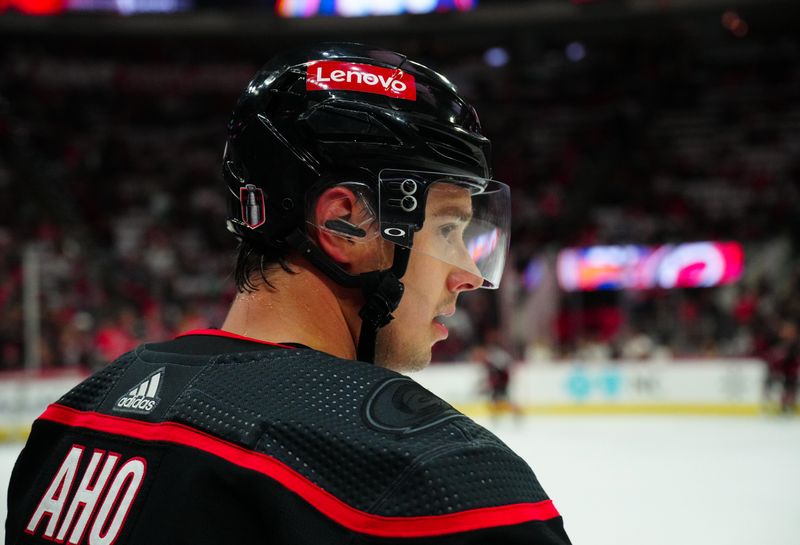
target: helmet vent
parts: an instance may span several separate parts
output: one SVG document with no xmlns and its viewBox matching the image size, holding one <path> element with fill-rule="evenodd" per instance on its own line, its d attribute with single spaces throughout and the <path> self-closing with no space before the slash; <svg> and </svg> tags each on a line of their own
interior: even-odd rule
<svg viewBox="0 0 800 545">
<path fill-rule="evenodd" d="M 481 163 L 476 154 L 479 150 L 478 146 L 471 145 L 463 140 L 453 136 L 444 131 L 425 126 L 419 126 L 418 129 L 419 134 L 426 142 L 429 147 L 441 155 L 449 159 L 459 161 L 465 161 L 475 164 Z"/>
<path fill-rule="evenodd" d="M 330 143 L 381 144 L 388 145 L 400 145 L 401 141 L 381 122 L 367 112 L 357 111 L 327 105 L 316 109 L 306 117 L 306 122 L 321 142 Z"/>
</svg>

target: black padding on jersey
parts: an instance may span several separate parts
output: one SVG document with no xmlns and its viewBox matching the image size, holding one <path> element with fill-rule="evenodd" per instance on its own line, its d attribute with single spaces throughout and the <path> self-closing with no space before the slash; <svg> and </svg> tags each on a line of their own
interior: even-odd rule
<svg viewBox="0 0 800 545">
<path fill-rule="evenodd" d="M 420 461 L 408 470 L 402 480 L 388 492 L 376 509 L 388 516 L 411 516 L 432 513 L 442 514 L 456 512 L 494 505 L 542 501 L 548 499 L 529 467 L 523 460 L 497 441 L 477 441 L 466 445 L 459 445 L 426 459 Z"/>
<path fill-rule="evenodd" d="M 136 351 L 136 359 L 126 364 L 125 375 L 115 374 L 119 383 L 101 410 L 107 413 L 118 392 L 131 388 L 158 365 L 165 366 L 167 379 L 173 375 L 172 388 L 177 388 L 153 415 L 118 415 L 152 421 L 164 420 L 180 423 L 280 460 L 319 487 L 359 510 L 386 516 L 438 515 L 476 508 L 548 499 L 528 466 L 493 435 L 407 377 L 381 367 L 357 361 L 344 360 L 310 349 L 272 349 L 203 356 L 154 351 L 151 344 Z M 64 404 L 78 408 L 73 402 L 65 395 Z"/>
</svg>

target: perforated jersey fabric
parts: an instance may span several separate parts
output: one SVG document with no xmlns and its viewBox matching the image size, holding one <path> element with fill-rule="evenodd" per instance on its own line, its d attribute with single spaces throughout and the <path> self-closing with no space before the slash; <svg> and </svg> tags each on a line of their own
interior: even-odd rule
<svg viewBox="0 0 800 545">
<path fill-rule="evenodd" d="M 429 517 L 485 508 L 545 503 L 549 500 L 529 466 L 495 436 L 406 376 L 368 363 L 341 359 L 310 349 L 250 345 L 235 352 L 225 351 L 235 348 L 222 341 L 216 353 L 198 354 L 186 338 L 172 342 L 141 346 L 100 371 L 62 397 L 56 405 L 80 415 L 105 415 L 137 430 L 135 421 L 151 426 L 169 425 L 220 440 L 241 449 L 277 460 L 338 501 L 371 517 Z M 150 394 L 152 410 L 127 413 L 119 402 L 156 374 L 160 381 Z M 558 517 L 539 532 L 552 537 L 540 543 L 569 544 Z M 146 443 L 154 461 L 170 459 L 161 443 Z M 197 475 L 210 475 L 199 466 L 210 462 L 206 453 L 198 463 Z M 61 433 L 47 423 L 41 433 Z M 191 468 L 194 454 L 188 454 L 186 467 Z M 154 479 L 169 479 L 169 475 L 157 475 Z"/>
<path fill-rule="evenodd" d="M 93 410 L 97 408 L 101 400 L 105 398 L 109 391 L 115 384 L 130 362 L 136 358 L 136 354 L 132 351 L 119 357 L 116 361 L 95 373 L 63 396 L 58 402 L 83 410 Z"/>
</svg>

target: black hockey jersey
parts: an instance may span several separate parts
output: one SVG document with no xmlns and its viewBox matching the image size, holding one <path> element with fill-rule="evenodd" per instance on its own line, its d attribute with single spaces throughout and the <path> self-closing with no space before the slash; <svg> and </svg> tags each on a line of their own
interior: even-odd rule
<svg viewBox="0 0 800 545">
<path fill-rule="evenodd" d="M 404 375 L 367 363 L 339 359 L 305 347 L 265 343 L 214 330 L 203 330 L 163 343 L 142 345 L 84 381 L 51 406 L 38 418 L 10 479 L 6 545 L 54 542 L 73 545 L 370 544 L 487 544 L 568 545 L 561 518 L 527 464 L 495 436 Z"/>
</svg>

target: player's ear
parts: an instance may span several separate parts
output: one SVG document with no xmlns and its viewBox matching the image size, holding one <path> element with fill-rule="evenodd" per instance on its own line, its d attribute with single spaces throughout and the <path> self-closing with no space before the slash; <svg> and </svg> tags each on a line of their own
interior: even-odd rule
<svg viewBox="0 0 800 545">
<path fill-rule="evenodd" d="M 359 271 L 365 267 L 364 262 L 374 250 L 373 246 L 375 241 L 368 240 L 367 232 L 362 227 L 364 220 L 364 208 L 357 194 L 347 187 L 341 186 L 335 186 L 325 190 L 318 198 L 313 210 L 314 218 L 313 222 L 316 227 L 317 243 L 333 260 L 342 265 L 349 271 Z"/>
</svg>

